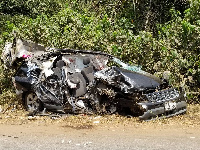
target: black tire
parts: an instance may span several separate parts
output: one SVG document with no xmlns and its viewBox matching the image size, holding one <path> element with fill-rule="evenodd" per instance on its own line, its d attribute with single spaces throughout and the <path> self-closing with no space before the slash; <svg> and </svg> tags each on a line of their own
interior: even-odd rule
<svg viewBox="0 0 200 150">
<path fill-rule="evenodd" d="M 29 112 L 34 112 L 41 111 L 43 110 L 43 106 L 41 101 L 38 99 L 37 95 L 33 92 L 28 92 L 24 94 L 24 101 L 25 109 Z"/>
</svg>

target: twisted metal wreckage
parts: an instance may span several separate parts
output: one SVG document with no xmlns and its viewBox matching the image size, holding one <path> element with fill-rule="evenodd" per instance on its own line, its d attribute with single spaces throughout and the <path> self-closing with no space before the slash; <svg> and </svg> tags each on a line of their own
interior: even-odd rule
<svg viewBox="0 0 200 150">
<path fill-rule="evenodd" d="M 100 52 L 64 49 L 46 48 L 42 45 L 31 42 L 24 41 L 16 38 L 12 43 L 7 43 L 2 56 L 6 66 L 15 68 L 16 72 L 13 78 L 13 83 L 16 89 L 16 93 L 21 96 L 25 105 L 27 110 L 35 114 L 39 113 L 46 109 L 50 111 L 64 113 L 84 113 L 88 114 L 97 113 L 113 113 L 138 115 L 141 120 L 149 120 L 157 118 L 168 117 L 186 112 L 186 97 L 184 92 L 171 87 L 166 80 L 162 80 L 148 73 L 143 71 L 138 67 L 128 65 L 111 55 Z"/>
</svg>

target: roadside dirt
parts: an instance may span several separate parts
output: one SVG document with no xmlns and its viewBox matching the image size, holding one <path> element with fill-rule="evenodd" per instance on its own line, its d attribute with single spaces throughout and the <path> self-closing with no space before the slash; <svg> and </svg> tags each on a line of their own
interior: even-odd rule
<svg viewBox="0 0 200 150">
<path fill-rule="evenodd" d="M 3 114 L 0 114 L 0 149 L 73 149 L 123 149 L 121 148 L 130 149 L 200 149 L 200 109 L 199 105 L 189 105 L 187 114 L 166 119 L 145 122 L 140 120 L 136 117 L 132 117 L 132 118 L 115 115 L 99 116 L 77 115 L 66 115 L 60 118 L 55 116 L 51 117 L 47 116 L 42 116 L 28 117 L 26 111 L 22 110 L 9 110 Z"/>
</svg>

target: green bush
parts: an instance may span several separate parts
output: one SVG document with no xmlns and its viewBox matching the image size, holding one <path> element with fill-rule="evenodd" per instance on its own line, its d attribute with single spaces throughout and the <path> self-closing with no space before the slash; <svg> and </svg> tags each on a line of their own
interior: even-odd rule
<svg viewBox="0 0 200 150">
<path fill-rule="evenodd" d="M 117 1 L 111 0 L 106 1 L 104 0 L 47 0 L 28 0 L 24 1 L 16 0 L 11 0 L 7 1 L 3 0 L 0 4 L 0 39 L 1 51 L 6 41 L 12 41 L 13 37 L 12 33 L 15 29 L 18 37 L 40 43 L 46 46 L 62 48 L 87 49 L 97 51 L 103 51 L 114 55 L 122 59 L 126 62 L 142 66 L 142 69 L 154 74 L 161 76 L 162 72 L 167 71 L 171 71 L 170 83 L 176 86 L 184 86 L 191 98 L 191 92 L 199 93 L 200 89 L 200 56 L 199 43 L 200 21 L 199 14 L 200 0 L 186 0 L 154 1 L 144 0 L 140 1 L 126 0 Z M 10 72 L 3 71 L 1 63 L 1 78 L 0 82 L 1 86 L 1 93 L 5 93 L 12 90 L 10 81 L 4 77 L 11 76 Z M 198 102 L 197 97 L 191 101 Z"/>
</svg>

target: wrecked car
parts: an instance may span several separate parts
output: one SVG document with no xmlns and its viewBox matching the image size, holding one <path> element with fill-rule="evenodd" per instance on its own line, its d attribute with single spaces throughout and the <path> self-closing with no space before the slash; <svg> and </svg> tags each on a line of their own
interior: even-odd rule
<svg viewBox="0 0 200 150">
<path fill-rule="evenodd" d="M 33 114 L 36 114 L 47 110 L 52 112 L 67 113 L 73 113 L 77 114 L 81 113 L 90 114 L 98 113 L 103 114 L 113 114 L 111 113 L 128 114 L 138 116 L 142 120 L 149 120 L 157 118 L 168 117 L 173 116 L 178 114 L 182 114 L 186 112 L 186 97 L 183 90 L 171 87 L 166 80 L 158 78 L 142 70 L 138 67 L 129 65 L 121 61 L 115 57 L 106 53 L 82 50 L 60 49 L 45 47 L 39 44 L 28 41 L 24 41 L 19 39 L 14 39 L 12 43 L 7 43 L 4 50 L 2 57 L 6 66 L 16 69 L 16 71 L 12 79 L 14 85 L 16 89 L 16 93 L 20 95 L 27 110 Z"/>
</svg>

